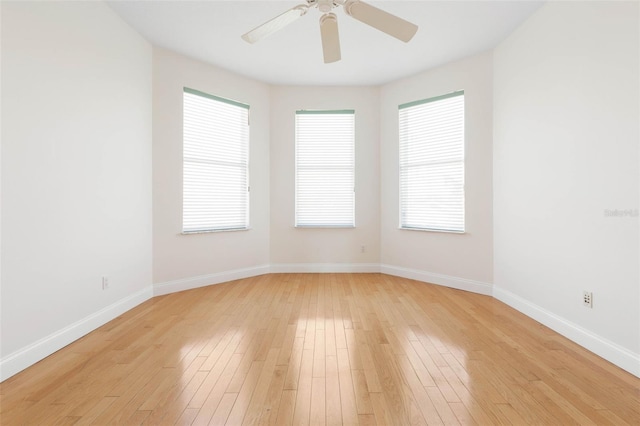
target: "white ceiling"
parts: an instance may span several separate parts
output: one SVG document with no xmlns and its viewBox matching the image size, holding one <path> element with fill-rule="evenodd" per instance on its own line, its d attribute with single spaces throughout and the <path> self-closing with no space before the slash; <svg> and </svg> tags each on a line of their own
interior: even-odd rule
<svg viewBox="0 0 640 426">
<path fill-rule="evenodd" d="M 196 1 L 136 0 L 132 1 L 109 1 L 111 8 L 148 40 L 153 44 L 252 78 L 274 84 L 291 85 L 378 85 L 493 48 L 539 7 L 543 1 L 368 1 L 373 5 L 417 24 L 419 29 L 415 37 L 407 45 L 346 15 L 341 7 L 333 10 L 338 16 L 342 55 L 342 61 L 331 64 L 323 64 L 319 25 L 320 11 L 313 9 L 288 27 L 253 45 L 245 42 L 239 36 L 294 6 L 305 2 L 301 0 L 222 1 L 218 0 Z"/>
</svg>

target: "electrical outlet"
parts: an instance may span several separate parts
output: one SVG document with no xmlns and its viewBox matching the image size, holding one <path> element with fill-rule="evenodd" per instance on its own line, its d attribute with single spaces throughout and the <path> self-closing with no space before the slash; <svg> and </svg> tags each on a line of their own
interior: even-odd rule
<svg viewBox="0 0 640 426">
<path fill-rule="evenodd" d="M 589 308 L 593 308 L 593 293 L 588 291 L 583 291 L 583 304 L 584 306 Z"/>
<path fill-rule="evenodd" d="M 109 277 L 107 276 L 103 276 L 102 279 L 102 289 L 105 290 L 109 289 L 110 284 L 109 281 Z"/>
<path fill-rule="evenodd" d="M 365 247 L 363 244 L 361 247 L 361 253 L 365 253 Z"/>
</svg>

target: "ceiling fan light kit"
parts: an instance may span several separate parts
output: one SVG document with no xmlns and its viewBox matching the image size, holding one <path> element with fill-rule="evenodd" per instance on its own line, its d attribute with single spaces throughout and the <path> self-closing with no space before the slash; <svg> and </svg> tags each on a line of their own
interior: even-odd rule
<svg viewBox="0 0 640 426">
<path fill-rule="evenodd" d="M 410 41 L 419 28 L 414 24 L 359 0 L 307 0 L 307 3 L 296 6 L 242 35 L 242 39 L 250 43 L 254 43 L 268 36 L 290 24 L 307 13 L 309 9 L 316 7 L 323 14 L 320 18 L 320 28 L 324 60 L 325 64 L 339 61 L 341 57 L 337 17 L 331 10 L 342 5 L 345 13 L 355 19 L 394 37 L 404 42 Z"/>
</svg>

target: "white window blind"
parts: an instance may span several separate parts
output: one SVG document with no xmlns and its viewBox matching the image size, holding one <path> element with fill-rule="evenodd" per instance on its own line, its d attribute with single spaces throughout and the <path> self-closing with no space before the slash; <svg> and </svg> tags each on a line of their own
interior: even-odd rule
<svg viewBox="0 0 640 426">
<path fill-rule="evenodd" d="M 464 175 L 464 92 L 462 91 L 399 106 L 400 184 L 400 228 L 458 232 L 465 231 Z"/>
<path fill-rule="evenodd" d="M 184 87 L 183 103 L 183 233 L 246 229 L 249 225 L 249 197 L 248 170 L 249 148 L 249 106 Z"/>
<path fill-rule="evenodd" d="M 296 164 L 295 225 L 299 227 L 355 227 L 354 161 L 355 131 L 355 113 L 352 109 L 339 111 L 297 111 L 295 125 L 296 149 Z"/>
</svg>

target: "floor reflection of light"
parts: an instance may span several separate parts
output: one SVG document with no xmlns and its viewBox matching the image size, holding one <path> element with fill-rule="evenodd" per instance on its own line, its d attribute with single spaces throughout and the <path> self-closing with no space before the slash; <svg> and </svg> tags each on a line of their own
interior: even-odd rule
<svg viewBox="0 0 640 426">
<path fill-rule="evenodd" d="M 178 389 L 180 392 L 178 400 L 180 405 L 184 408 L 188 407 L 203 382 L 213 379 L 208 377 L 215 363 L 219 361 L 224 350 L 232 341 L 233 336 L 237 331 L 235 328 L 231 334 L 228 329 L 224 333 L 220 332 L 207 335 L 210 331 L 203 327 L 201 332 L 196 335 L 186 336 L 181 336 L 177 343 L 179 345 L 174 352 L 175 367 L 179 378 Z M 204 372 L 200 370 L 204 363 L 211 363 Z M 215 380 L 211 385 L 211 387 L 215 384 Z M 188 331 L 192 332 L 195 330 L 191 329 Z"/>
</svg>

